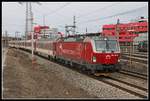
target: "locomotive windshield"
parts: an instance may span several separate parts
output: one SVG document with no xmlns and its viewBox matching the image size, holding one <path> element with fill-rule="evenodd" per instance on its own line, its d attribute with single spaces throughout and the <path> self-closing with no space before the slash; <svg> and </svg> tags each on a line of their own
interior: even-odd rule
<svg viewBox="0 0 150 101">
<path fill-rule="evenodd" d="M 109 51 L 114 52 L 119 51 L 119 49 L 118 44 L 116 40 L 95 40 L 96 50 L 97 51 L 103 51 L 104 52 Z"/>
</svg>

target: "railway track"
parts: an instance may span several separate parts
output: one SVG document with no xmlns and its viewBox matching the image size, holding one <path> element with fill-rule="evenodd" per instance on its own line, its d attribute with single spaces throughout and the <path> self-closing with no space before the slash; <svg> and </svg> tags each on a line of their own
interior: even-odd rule
<svg viewBox="0 0 150 101">
<path fill-rule="evenodd" d="M 121 58 L 124 59 L 129 59 L 127 60 L 131 59 L 132 61 L 139 62 L 146 64 L 148 63 L 148 59 L 146 58 L 137 57 L 125 55 L 122 55 Z"/>
<path fill-rule="evenodd" d="M 126 70 L 123 70 L 119 72 L 116 75 L 120 76 L 120 74 L 123 74 L 123 77 L 125 77 L 125 76 L 131 76 L 131 77 L 134 77 L 134 79 L 132 78 L 132 80 L 136 80 L 134 82 L 127 81 L 121 78 L 118 78 L 119 77 L 113 76 L 112 74 L 111 76 L 105 77 L 104 78 L 99 78 L 99 77 L 91 77 L 101 81 L 103 82 L 116 87 L 122 90 L 126 91 L 136 96 L 142 97 L 141 98 L 147 98 L 148 95 L 148 90 L 147 87 L 143 86 L 143 85 L 139 85 L 139 83 L 138 84 L 134 83 L 136 81 L 136 82 L 139 82 L 139 81 L 136 81 L 137 79 L 141 79 L 142 81 L 144 80 L 144 81 L 147 81 L 147 75 L 144 74 L 141 74 L 136 72 L 132 72 L 132 71 L 126 71 Z M 142 84 L 143 82 L 140 82 L 140 84 Z M 136 77 L 137 79 L 135 79 Z M 119 73 L 121 73 L 119 74 Z M 147 95 L 147 96 L 146 96 Z"/>
<path fill-rule="evenodd" d="M 127 70 L 123 69 L 122 70 L 121 72 L 124 74 L 125 74 L 136 77 L 147 80 L 148 76 L 149 75 L 137 72 Z"/>
<path fill-rule="evenodd" d="M 131 54 L 131 57 L 132 56 L 142 58 L 148 58 L 148 55 L 140 54 L 136 54 L 138 53 L 134 54 Z M 124 53 L 121 55 L 125 56 L 128 55 L 126 56 L 130 56 L 130 54 L 129 53 Z"/>
<path fill-rule="evenodd" d="M 138 51 L 131 53 L 131 54 L 135 54 L 144 55 L 148 55 L 148 52 L 139 52 Z M 130 54 L 129 52 L 123 52 L 123 54 Z"/>
<path fill-rule="evenodd" d="M 135 61 L 132 61 L 132 63 L 140 64 L 140 66 L 147 67 L 148 64 L 143 63 Z M 128 59 L 119 59 L 121 60 L 121 64 L 122 62 L 125 66 L 126 63 L 130 63 L 130 60 Z"/>
<path fill-rule="evenodd" d="M 142 52 L 136 51 L 135 53 L 139 54 L 143 54 L 148 55 L 148 52 Z"/>
<path fill-rule="evenodd" d="M 148 95 L 147 90 L 147 89 L 134 85 L 128 83 L 117 79 L 110 77 L 106 77 L 108 78 L 99 78 L 99 80 L 107 84 L 111 85 L 120 89 L 134 95 L 139 97 L 142 98 L 147 98 Z"/>
<path fill-rule="evenodd" d="M 118 72 L 125 75 L 127 75 L 138 78 L 145 80 L 147 80 L 147 76 L 143 76 L 138 74 L 134 74 L 134 73 L 123 71 Z"/>
<path fill-rule="evenodd" d="M 148 90 L 145 88 L 131 84 L 132 83 L 128 83 L 124 81 L 120 80 L 116 78 L 110 77 L 97 77 L 93 75 L 89 75 L 87 72 L 83 71 L 80 70 L 82 69 L 77 68 L 73 68 L 70 66 L 66 64 L 59 63 L 56 61 L 51 61 L 53 62 L 61 65 L 76 71 L 83 74 L 87 76 L 95 79 L 110 85 L 114 87 L 118 88 L 129 93 L 139 97 L 142 98 L 147 98 L 148 94 L 147 93 Z M 48 57 L 45 57 L 38 54 L 37 56 L 38 56 L 47 60 L 49 60 Z M 30 53 L 32 52 L 28 51 L 26 51 Z"/>
<path fill-rule="evenodd" d="M 144 91 L 148 92 L 148 89 L 140 86 L 138 86 L 135 84 L 130 83 L 116 78 L 112 77 L 108 77 L 108 78 L 122 83 L 133 87 L 136 88 L 137 88 Z"/>
</svg>

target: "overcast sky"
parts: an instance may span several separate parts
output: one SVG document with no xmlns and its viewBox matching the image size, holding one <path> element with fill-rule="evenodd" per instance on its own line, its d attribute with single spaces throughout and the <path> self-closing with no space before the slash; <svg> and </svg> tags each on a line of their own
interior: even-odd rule
<svg viewBox="0 0 150 101">
<path fill-rule="evenodd" d="M 73 23 L 73 17 L 75 14 L 76 18 L 76 22 L 77 28 L 76 30 L 81 33 L 84 33 L 87 27 L 88 32 L 96 32 L 101 31 L 102 27 L 102 25 L 107 24 L 114 24 L 116 23 L 118 18 L 119 18 L 121 23 L 125 23 L 137 18 L 138 17 L 143 16 L 147 18 L 148 18 L 148 2 L 41 2 L 40 1 L 41 5 L 38 5 L 36 2 L 32 3 L 32 9 L 34 18 L 34 22 L 38 24 L 39 25 L 43 25 L 43 15 L 46 15 L 45 20 L 46 18 L 46 25 L 51 26 L 49 27 L 54 27 L 58 28 L 59 31 L 64 32 L 65 32 L 64 26 L 67 24 L 70 25 Z M 21 5 L 17 2 L 2 2 L 2 29 L 3 33 L 6 29 L 7 30 L 9 34 L 14 36 L 16 31 L 20 31 L 23 36 L 25 29 L 25 1 L 23 5 Z"/>
</svg>

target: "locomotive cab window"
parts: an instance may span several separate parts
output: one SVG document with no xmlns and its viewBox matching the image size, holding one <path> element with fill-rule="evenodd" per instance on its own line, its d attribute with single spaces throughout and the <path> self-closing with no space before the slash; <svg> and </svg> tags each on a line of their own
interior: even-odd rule
<svg viewBox="0 0 150 101">
<path fill-rule="evenodd" d="M 115 40 L 109 40 L 107 41 L 109 46 L 109 51 L 113 51 L 114 52 L 119 51 L 119 47 L 117 41 Z"/>
<path fill-rule="evenodd" d="M 96 50 L 97 51 L 106 51 L 106 42 L 103 40 L 95 40 Z"/>
<path fill-rule="evenodd" d="M 117 41 L 115 40 L 95 40 L 96 51 L 100 51 L 104 52 L 108 51 L 106 52 L 110 51 L 108 52 L 114 52 L 119 51 L 119 47 Z"/>
</svg>

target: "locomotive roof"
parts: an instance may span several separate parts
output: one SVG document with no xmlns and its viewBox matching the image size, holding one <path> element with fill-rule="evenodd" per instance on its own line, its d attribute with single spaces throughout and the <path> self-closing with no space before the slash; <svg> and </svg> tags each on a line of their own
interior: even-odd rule
<svg viewBox="0 0 150 101">
<path fill-rule="evenodd" d="M 90 34 L 82 35 L 77 35 L 64 37 L 57 39 L 59 40 L 63 40 L 65 42 L 82 42 L 84 39 L 89 38 L 87 39 L 98 40 L 116 40 L 117 38 L 113 36 L 103 36 L 99 33 L 88 33 Z"/>
</svg>

